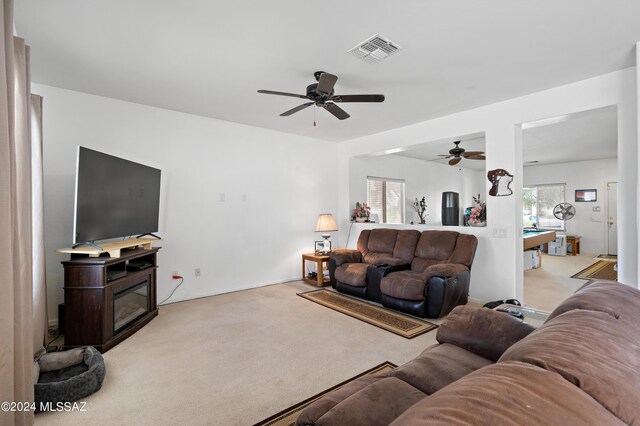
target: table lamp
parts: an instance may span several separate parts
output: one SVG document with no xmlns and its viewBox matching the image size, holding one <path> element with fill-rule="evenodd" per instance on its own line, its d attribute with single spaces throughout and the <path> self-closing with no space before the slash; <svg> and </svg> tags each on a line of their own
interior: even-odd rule
<svg viewBox="0 0 640 426">
<path fill-rule="evenodd" d="M 324 239 L 324 241 L 322 253 L 327 255 L 330 250 L 330 245 L 331 245 L 329 240 L 330 236 L 329 232 L 333 231 L 337 231 L 337 226 L 332 214 L 320 214 L 318 218 L 315 231 L 318 232 L 323 232 L 322 236 Z"/>
</svg>

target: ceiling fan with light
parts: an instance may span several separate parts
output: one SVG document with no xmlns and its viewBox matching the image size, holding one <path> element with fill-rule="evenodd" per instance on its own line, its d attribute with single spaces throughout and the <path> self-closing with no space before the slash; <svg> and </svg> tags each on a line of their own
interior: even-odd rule
<svg viewBox="0 0 640 426">
<path fill-rule="evenodd" d="M 452 143 L 456 146 L 450 150 L 448 155 L 438 155 L 445 159 L 450 158 L 448 164 L 453 166 L 459 163 L 462 159 L 477 160 L 485 160 L 486 158 L 483 151 L 467 151 L 463 148 L 459 147 L 460 141 L 456 141 Z"/>
<path fill-rule="evenodd" d="M 267 90 L 258 90 L 258 93 L 292 97 L 311 100 L 310 101 L 282 113 L 280 116 L 289 116 L 306 108 L 314 104 L 319 107 L 323 108 L 340 120 L 348 119 L 350 115 L 335 103 L 356 102 L 384 102 L 385 96 L 381 94 L 336 95 L 334 93 L 334 87 L 338 77 L 332 74 L 322 71 L 318 71 L 314 73 L 317 83 L 310 84 L 306 89 L 306 95 L 302 95 L 290 93 Z"/>
</svg>

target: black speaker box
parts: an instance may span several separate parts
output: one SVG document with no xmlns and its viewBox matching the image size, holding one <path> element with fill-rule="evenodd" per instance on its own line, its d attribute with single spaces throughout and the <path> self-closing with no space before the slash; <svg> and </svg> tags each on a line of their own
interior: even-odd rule
<svg viewBox="0 0 640 426">
<path fill-rule="evenodd" d="M 455 192 L 442 192 L 442 222 L 443 226 L 458 226 L 459 224 L 460 213 L 459 210 L 459 194 Z"/>
</svg>

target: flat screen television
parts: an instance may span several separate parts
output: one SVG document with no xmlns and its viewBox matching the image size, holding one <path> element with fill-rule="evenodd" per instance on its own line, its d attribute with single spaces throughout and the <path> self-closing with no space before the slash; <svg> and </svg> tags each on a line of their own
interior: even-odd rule
<svg viewBox="0 0 640 426">
<path fill-rule="evenodd" d="M 99 240 L 158 232 L 158 227 L 161 175 L 161 170 L 131 161 L 79 146 L 77 156 L 74 226 L 74 242 L 78 245 Z"/>
</svg>

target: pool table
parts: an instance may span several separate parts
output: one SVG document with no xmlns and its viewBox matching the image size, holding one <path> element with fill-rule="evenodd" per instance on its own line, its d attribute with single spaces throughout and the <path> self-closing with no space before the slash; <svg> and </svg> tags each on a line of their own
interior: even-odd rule
<svg viewBox="0 0 640 426">
<path fill-rule="evenodd" d="M 523 250 L 525 250 L 546 244 L 556 239 L 556 231 L 534 230 L 523 230 Z"/>
</svg>

